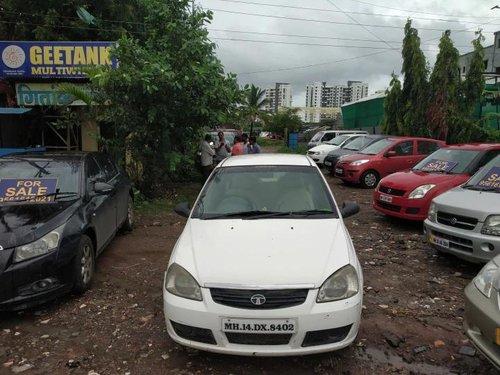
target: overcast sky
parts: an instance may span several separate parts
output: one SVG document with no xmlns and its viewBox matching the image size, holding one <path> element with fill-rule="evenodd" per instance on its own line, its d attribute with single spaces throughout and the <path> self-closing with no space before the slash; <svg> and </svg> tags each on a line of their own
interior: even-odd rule
<svg viewBox="0 0 500 375">
<path fill-rule="evenodd" d="M 493 32 L 500 30 L 500 9 L 490 9 L 500 2 L 492 0 L 317 0 L 195 0 L 196 4 L 213 11 L 214 19 L 208 27 L 211 39 L 218 45 L 217 54 L 228 72 L 236 73 L 240 84 L 252 83 L 262 88 L 274 87 L 275 82 L 287 82 L 292 84 L 294 106 L 305 106 L 305 87 L 308 83 L 326 81 L 329 85 L 346 84 L 347 80 L 361 80 L 369 83 L 369 94 L 387 88 L 392 73 L 401 74 L 401 50 L 404 28 L 407 18 L 411 18 L 413 26 L 418 30 L 422 43 L 422 48 L 430 65 L 434 64 L 440 37 L 445 30 L 450 29 L 452 38 L 460 54 L 472 51 L 471 41 L 475 38 L 475 31 L 482 28 L 485 39 L 483 47 L 493 44 Z"/>
</svg>

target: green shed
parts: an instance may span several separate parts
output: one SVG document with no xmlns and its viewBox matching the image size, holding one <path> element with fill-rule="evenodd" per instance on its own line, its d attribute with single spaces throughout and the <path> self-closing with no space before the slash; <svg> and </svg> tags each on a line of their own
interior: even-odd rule
<svg viewBox="0 0 500 375">
<path fill-rule="evenodd" d="M 371 133 L 380 133 L 380 127 L 383 121 L 385 92 L 378 92 L 355 102 L 344 104 L 341 108 L 344 126 L 344 129 L 356 129 L 365 130 Z"/>
</svg>

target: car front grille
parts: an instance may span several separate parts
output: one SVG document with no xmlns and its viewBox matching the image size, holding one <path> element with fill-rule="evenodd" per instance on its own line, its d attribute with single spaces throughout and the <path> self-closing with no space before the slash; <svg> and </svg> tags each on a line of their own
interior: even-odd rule
<svg viewBox="0 0 500 375">
<path fill-rule="evenodd" d="M 389 203 L 380 201 L 376 201 L 376 203 L 379 207 L 392 211 L 396 212 L 400 212 L 401 208 L 401 206 L 393 205 Z"/>
<path fill-rule="evenodd" d="M 225 332 L 226 336 L 229 343 L 235 344 L 254 345 L 284 345 L 288 344 L 293 334 L 255 334 L 245 333 Z"/>
<path fill-rule="evenodd" d="M 267 290 L 226 289 L 224 288 L 211 288 L 210 291 L 213 301 L 220 304 L 232 307 L 248 309 L 275 309 L 296 306 L 304 303 L 308 293 L 308 289 L 289 289 Z M 264 296 L 265 302 L 259 305 L 252 303 L 252 297 L 257 295 Z"/>
<path fill-rule="evenodd" d="M 443 233 L 443 232 L 432 230 L 431 233 L 435 236 L 439 238 L 448 240 L 449 242 L 449 248 L 471 253 L 473 252 L 473 244 L 471 240 L 465 239 L 455 236 Z"/>
<path fill-rule="evenodd" d="M 458 228 L 466 230 L 473 230 L 479 221 L 475 218 L 458 215 L 448 213 L 440 211 L 438 211 L 437 216 L 437 221 L 441 224 Z"/>
<path fill-rule="evenodd" d="M 386 186 L 381 185 L 380 187 L 379 185 L 379 191 L 383 193 L 392 195 L 397 196 L 402 196 L 404 195 L 406 191 L 404 190 L 402 190 L 390 188 Z"/>
</svg>

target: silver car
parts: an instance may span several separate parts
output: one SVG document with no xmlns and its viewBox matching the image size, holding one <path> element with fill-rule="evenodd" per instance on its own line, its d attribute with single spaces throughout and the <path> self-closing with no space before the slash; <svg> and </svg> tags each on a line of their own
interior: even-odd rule
<svg viewBox="0 0 500 375">
<path fill-rule="evenodd" d="M 476 348 L 500 371 L 500 312 L 499 308 L 500 274 L 500 256 L 496 256 L 493 260 L 486 264 L 483 268 L 473 280 L 465 289 L 465 315 L 464 326 L 465 332 Z"/>
<path fill-rule="evenodd" d="M 449 191 L 435 198 L 429 207 L 428 217 L 424 223 L 424 231 L 430 243 L 440 252 L 452 254 L 468 261 L 479 263 L 486 263 L 500 252 L 500 155 L 490 161 L 465 184 Z"/>
</svg>

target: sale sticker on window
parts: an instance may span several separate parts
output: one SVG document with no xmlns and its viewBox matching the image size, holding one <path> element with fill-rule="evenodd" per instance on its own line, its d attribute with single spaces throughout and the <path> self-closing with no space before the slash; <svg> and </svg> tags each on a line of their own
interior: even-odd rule
<svg viewBox="0 0 500 375">
<path fill-rule="evenodd" d="M 486 173 L 476 185 L 476 186 L 480 187 L 484 187 L 494 189 L 500 188 L 500 167 L 493 167 Z"/>
<path fill-rule="evenodd" d="M 13 203 L 19 202 L 28 203 L 49 203 L 54 202 L 58 179 L 56 178 L 42 178 L 38 179 L 0 179 L 0 203 L 4 203 L 8 202 Z"/>
<path fill-rule="evenodd" d="M 458 162 L 453 161 L 449 160 L 445 160 L 431 159 L 421 168 L 422 171 L 433 172 L 450 172 L 457 164 L 458 166 Z"/>
</svg>

